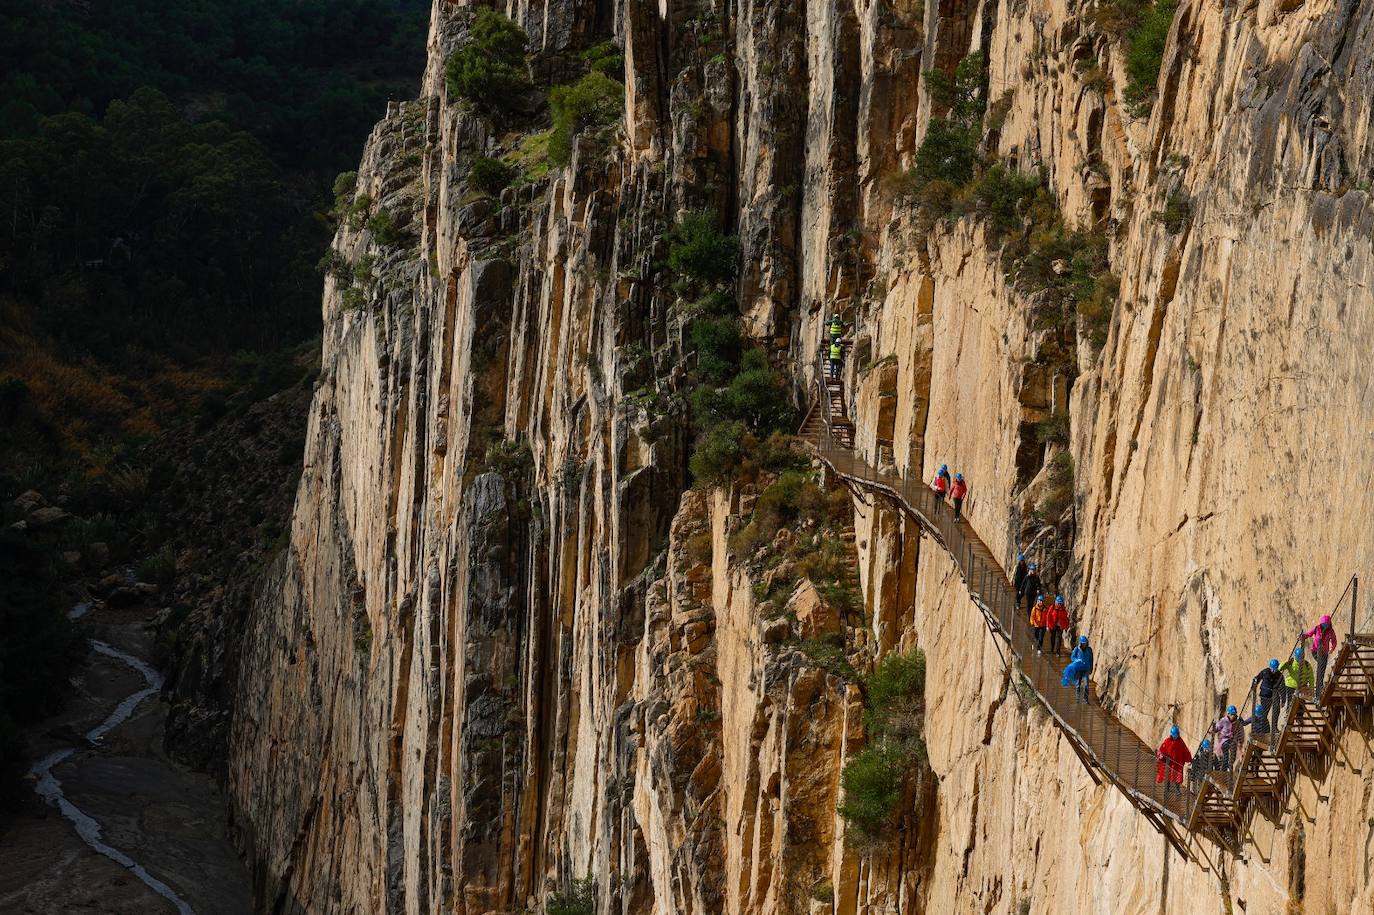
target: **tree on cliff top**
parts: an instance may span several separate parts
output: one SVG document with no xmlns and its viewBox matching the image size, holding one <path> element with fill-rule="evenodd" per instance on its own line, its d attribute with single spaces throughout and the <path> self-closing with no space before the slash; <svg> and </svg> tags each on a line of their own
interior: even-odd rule
<svg viewBox="0 0 1374 915">
<path fill-rule="evenodd" d="M 445 66 L 445 76 L 448 89 L 452 95 L 469 100 L 488 115 L 509 112 L 516 100 L 530 85 L 526 55 L 528 36 L 515 22 L 491 9 L 483 8 L 477 15 L 467 40 L 450 55 Z"/>
</svg>

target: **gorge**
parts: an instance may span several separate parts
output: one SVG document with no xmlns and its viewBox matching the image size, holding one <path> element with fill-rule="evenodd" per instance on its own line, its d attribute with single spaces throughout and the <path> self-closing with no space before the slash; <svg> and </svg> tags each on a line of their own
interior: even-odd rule
<svg viewBox="0 0 1374 915">
<path fill-rule="evenodd" d="M 1349 578 L 1374 571 L 1366 520 L 1374 508 L 1374 3 L 1369 0 L 732 0 L 435 0 L 419 97 L 391 103 L 339 194 L 323 302 L 323 342 L 287 543 L 261 578 L 232 583 L 223 617 L 193 619 L 172 655 L 169 740 L 216 759 L 258 912 L 742 914 L 959 912 L 1373 913 L 1374 764 L 1365 712 L 1337 735 L 1331 764 L 1293 783 L 1283 817 L 1251 817 L 1236 850 L 1199 838 L 1184 856 L 1118 791 L 1094 778 L 979 611 L 952 555 L 893 501 L 842 481 L 793 438 L 810 411 L 833 315 L 843 324 L 842 386 L 855 454 L 923 482 L 945 463 L 970 481 L 964 516 L 1005 570 L 1024 551 L 1096 650 L 1094 699 L 1154 747 L 1176 723 L 1192 747 L 1264 664 L 1338 603 Z M 876 815 L 859 810 L 860 754 L 881 745 L 901 755 L 863 757 L 885 780 Z"/>
</svg>

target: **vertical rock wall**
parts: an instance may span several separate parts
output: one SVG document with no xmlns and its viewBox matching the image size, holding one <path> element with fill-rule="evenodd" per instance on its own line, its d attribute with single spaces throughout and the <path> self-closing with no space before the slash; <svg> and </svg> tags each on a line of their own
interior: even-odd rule
<svg viewBox="0 0 1374 915">
<path fill-rule="evenodd" d="M 1367 2 L 1183 3 L 1173 26 L 1152 114 L 1135 119 L 1117 99 L 1126 78 L 1120 48 L 1091 29 L 1084 7 L 1059 3 L 634 0 L 500 4 L 530 32 L 536 76 L 566 82 L 579 50 L 612 31 L 626 48 L 626 122 L 609 149 L 579 140 L 572 165 L 491 201 L 464 183 L 470 161 L 516 141 L 445 94 L 442 61 L 465 33 L 470 5 L 437 0 L 421 98 L 395 107 L 368 140 L 358 188 L 405 227 L 401 243 L 386 245 L 364 226 L 342 228 L 335 247 L 351 264 L 372 257 L 365 282 L 326 281 L 324 348 L 289 550 L 249 621 L 230 745 L 235 820 L 266 911 L 474 913 L 526 911 L 574 878 L 594 878 L 600 913 L 1195 911 L 1374 911 L 1367 867 L 1369 750 L 1352 734 L 1324 782 L 1305 781 L 1281 828 L 1258 820 L 1246 857 L 1185 864 L 1116 792 L 1095 785 L 1034 703 L 1023 699 L 945 555 L 881 503 L 856 502 L 855 534 L 874 650 L 920 644 L 930 660 L 926 727 L 932 775 L 890 849 L 846 851 L 835 812 L 840 768 L 863 734 L 854 690 L 769 634 L 728 546 L 743 495 L 684 493 L 689 432 L 680 393 L 688 370 L 660 236 L 684 209 L 718 212 L 742 239 L 741 312 L 752 335 L 790 360 L 800 387 L 810 378 L 823 320 L 839 309 L 857 326 L 850 372 L 861 449 L 890 439 L 896 465 L 927 477 L 944 461 L 971 478 L 970 517 L 993 549 L 1008 558 L 1037 530 L 1030 513 L 1048 471 L 1028 425 L 1067 408 L 1076 468 L 1075 537 L 1036 539 L 1095 642 L 1106 692 L 1128 724 L 1151 736 L 1175 716 L 1194 739 L 1219 694 L 1242 695 L 1254 671 L 1370 563 L 1371 345 L 1374 6 Z M 986 54 L 990 99 L 1008 99 L 988 150 L 1024 169 L 1043 168 L 1068 223 L 1106 231 L 1122 293 L 1104 350 L 1079 345 L 1076 372 L 1056 374 L 1037 361 L 1043 345 L 982 226 L 970 219 L 929 227 L 887 191 L 885 177 L 909 165 L 931 111 L 920 72 L 951 67 L 971 49 Z M 1180 187 L 1192 198 L 1192 218 L 1175 234 L 1152 215 Z M 1110 76 L 1105 90 L 1086 87 L 1078 61 L 1094 58 Z M 703 531 L 713 544 L 707 559 L 686 548 Z"/>
</svg>

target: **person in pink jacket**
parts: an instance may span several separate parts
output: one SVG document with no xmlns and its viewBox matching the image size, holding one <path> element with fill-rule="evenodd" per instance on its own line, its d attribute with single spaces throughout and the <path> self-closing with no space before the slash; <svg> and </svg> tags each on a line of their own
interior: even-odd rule
<svg viewBox="0 0 1374 915">
<path fill-rule="evenodd" d="M 1321 705 L 1325 673 L 1330 653 L 1336 649 L 1337 641 L 1330 615 L 1323 615 L 1318 625 L 1304 632 L 1303 636 L 1309 638 L 1316 667 L 1315 699 Z"/>
</svg>

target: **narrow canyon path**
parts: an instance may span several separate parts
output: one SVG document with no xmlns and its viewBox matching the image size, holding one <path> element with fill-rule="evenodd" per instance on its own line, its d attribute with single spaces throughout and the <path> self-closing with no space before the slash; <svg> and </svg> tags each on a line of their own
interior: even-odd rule
<svg viewBox="0 0 1374 915">
<path fill-rule="evenodd" d="M 168 759 L 162 749 L 166 710 L 157 699 L 163 678 L 150 664 L 153 637 L 147 608 L 94 610 L 79 604 L 72 612 L 91 643 L 91 653 L 76 675 L 74 692 L 67 710 L 33 730 L 33 800 L 7 824 L 0 838 L 0 912 L 210 915 L 243 915 L 252 911 L 249 876 L 228 839 L 222 796 L 208 774 L 192 772 Z"/>
</svg>

